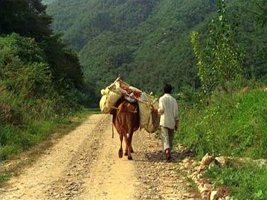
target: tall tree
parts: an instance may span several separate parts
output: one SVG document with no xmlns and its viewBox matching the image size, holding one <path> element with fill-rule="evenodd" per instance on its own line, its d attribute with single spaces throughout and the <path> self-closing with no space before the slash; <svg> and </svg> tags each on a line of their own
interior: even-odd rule
<svg viewBox="0 0 267 200">
<path fill-rule="evenodd" d="M 52 34 L 52 30 L 50 29 L 50 25 L 52 21 L 52 18 L 46 14 L 46 6 L 41 3 L 41 0 L 16 0 L 18 1 L 10 0 L 0 0 L 0 34 L 6 34 L 14 32 L 18 33 L 23 36 L 34 37 L 36 41 L 40 41 Z"/>
<path fill-rule="evenodd" d="M 193 32 L 191 36 L 191 40 L 195 54 L 197 58 L 198 62 L 198 74 L 201 81 L 203 89 L 205 93 L 209 93 L 213 90 L 218 86 L 225 87 L 225 83 L 232 81 L 241 76 L 241 60 L 242 62 L 241 55 L 239 49 L 236 45 L 234 38 L 234 32 L 227 19 L 226 12 L 226 8 L 224 0 L 218 0 L 217 3 L 218 9 L 218 13 L 216 17 L 210 22 L 210 26 L 206 41 L 205 47 L 200 46 L 199 37 L 197 32 Z"/>
<path fill-rule="evenodd" d="M 80 87 L 83 83 L 82 70 L 78 59 L 74 52 L 71 52 L 61 40 L 59 35 L 54 35 L 51 29 L 52 18 L 46 14 L 46 6 L 42 4 L 41 0 L 0 0 L 0 34 L 9 34 L 15 32 L 22 36 L 33 38 L 45 52 L 49 67 L 52 73 L 53 79 L 56 83 L 56 85 L 61 87 L 67 85 L 72 85 L 76 87 Z M 64 84 L 59 84 L 61 82 Z"/>
</svg>

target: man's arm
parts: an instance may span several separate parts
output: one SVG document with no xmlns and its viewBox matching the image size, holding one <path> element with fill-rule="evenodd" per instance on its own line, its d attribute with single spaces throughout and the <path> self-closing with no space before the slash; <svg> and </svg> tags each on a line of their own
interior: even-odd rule
<svg viewBox="0 0 267 200">
<path fill-rule="evenodd" d="M 159 105 L 158 112 L 161 116 L 164 112 L 163 103 L 162 104 L 162 100 L 160 97 L 159 101 Z"/>
</svg>

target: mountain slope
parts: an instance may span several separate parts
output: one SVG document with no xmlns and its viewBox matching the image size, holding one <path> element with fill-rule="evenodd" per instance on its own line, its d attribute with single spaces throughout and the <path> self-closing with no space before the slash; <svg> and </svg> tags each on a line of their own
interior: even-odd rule
<svg viewBox="0 0 267 200">
<path fill-rule="evenodd" d="M 208 23 L 212 17 L 216 14 L 216 0 L 170 0 L 168 1 L 156 0 L 58 0 L 48 6 L 48 13 L 54 17 L 53 28 L 57 31 L 63 33 L 63 38 L 67 43 L 78 51 L 81 63 L 84 68 L 84 73 L 88 84 L 95 89 L 96 94 L 99 95 L 99 90 L 116 78 L 119 74 L 128 82 L 147 91 L 160 92 L 163 82 L 171 82 L 177 91 L 187 86 L 195 88 L 199 87 L 199 81 L 197 77 L 197 72 L 196 63 L 189 39 L 189 35 L 192 30 L 196 30 L 200 31 L 203 38 L 208 30 Z M 256 57 L 261 56 L 261 61 L 266 60 L 266 56 L 261 53 L 264 48 L 264 36 L 265 32 L 258 26 L 254 13 L 248 13 L 247 9 L 256 9 L 256 3 L 247 3 L 243 0 L 236 0 L 234 1 L 227 1 L 229 6 L 229 17 L 231 25 L 236 28 L 236 33 L 237 41 L 244 50 L 245 59 L 244 66 L 246 72 L 249 77 L 257 75 L 257 78 L 264 77 L 264 62 L 258 62 Z M 249 44 L 245 38 L 253 38 L 254 45 L 259 46 L 258 48 L 251 49 Z M 245 32 L 248 24 L 251 28 L 251 32 Z M 258 3 L 262 0 L 257 0 Z"/>
<path fill-rule="evenodd" d="M 115 1 L 107 0 L 68 0 L 66 1 L 57 1 L 51 4 L 48 8 L 49 13 L 55 18 L 53 25 L 54 29 L 64 34 L 63 38 L 73 47 L 79 52 L 81 62 L 84 67 L 85 78 L 96 87 L 96 92 L 105 85 L 114 79 L 119 74 L 126 80 L 133 84 L 146 90 L 159 91 L 163 82 L 168 81 L 173 83 L 177 89 L 184 85 L 188 85 L 193 86 L 197 84 L 196 71 L 193 54 L 188 38 L 188 35 L 191 30 L 205 19 L 208 14 L 215 10 L 215 6 L 213 1 L 208 2 L 203 0 L 194 1 L 174 0 L 166 2 L 158 0 L 119 0 Z"/>
</svg>

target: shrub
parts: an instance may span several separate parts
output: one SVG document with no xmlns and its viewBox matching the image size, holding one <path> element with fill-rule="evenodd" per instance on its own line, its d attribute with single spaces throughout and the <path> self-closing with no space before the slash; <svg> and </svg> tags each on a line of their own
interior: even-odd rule
<svg viewBox="0 0 267 200">
<path fill-rule="evenodd" d="M 7 159 L 9 156 L 22 150 L 27 149 L 34 145 L 49 135 L 56 124 L 57 119 L 79 108 L 78 96 L 79 90 L 74 90 L 72 86 L 67 87 L 66 85 L 60 90 L 57 89 L 51 75 L 51 70 L 43 51 L 33 39 L 21 37 L 17 34 L 0 37 L 0 125 L 0 159 Z M 62 79 L 61 84 L 68 83 Z"/>
</svg>

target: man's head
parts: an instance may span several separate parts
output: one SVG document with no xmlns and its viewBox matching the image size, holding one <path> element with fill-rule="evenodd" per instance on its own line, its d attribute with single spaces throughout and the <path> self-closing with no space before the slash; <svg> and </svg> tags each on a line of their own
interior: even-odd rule
<svg viewBox="0 0 267 200">
<path fill-rule="evenodd" d="M 171 93 L 173 88 L 172 87 L 171 85 L 166 83 L 164 86 L 163 91 L 164 89 L 164 93 L 169 93 L 170 94 Z"/>
</svg>

